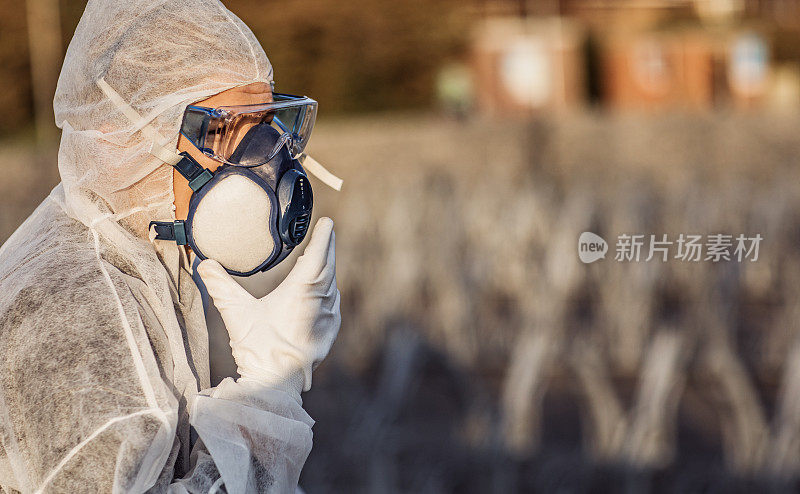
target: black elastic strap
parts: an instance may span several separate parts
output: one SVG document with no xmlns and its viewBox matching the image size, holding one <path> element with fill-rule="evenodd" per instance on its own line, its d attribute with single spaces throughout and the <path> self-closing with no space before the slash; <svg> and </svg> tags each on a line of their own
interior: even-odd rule
<svg viewBox="0 0 800 494">
<path fill-rule="evenodd" d="M 179 154 L 184 158 L 173 167 L 188 181 L 193 191 L 197 191 L 209 181 L 213 177 L 213 173 L 209 170 L 201 166 L 189 153 L 184 151 Z"/>
<path fill-rule="evenodd" d="M 179 245 L 186 245 L 187 241 L 184 221 L 180 220 L 176 220 L 175 222 L 152 221 L 149 226 L 155 230 L 156 234 L 155 240 L 167 240 L 174 241 Z"/>
</svg>

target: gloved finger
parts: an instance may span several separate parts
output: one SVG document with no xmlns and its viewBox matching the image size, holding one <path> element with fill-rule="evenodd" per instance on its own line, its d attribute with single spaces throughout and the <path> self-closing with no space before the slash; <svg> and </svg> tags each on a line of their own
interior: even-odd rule
<svg viewBox="0 0 800 494">
<path fill-rule="evenodd" d="M 315 285 L 326 297 L 330 297 L 336 288 L 335 252 L 335 232 L 333 232 L 326 256 L 326 261 L 325 266 L 317 273 L 315 278 L 307 280 L 310 283 Z"/>
<path fill-rule="evenodd" d="M 324 271 L 329 264 L 329 259 L 335 250 L 333 239 L 333 222 L 330 218 L 324 217 L 318 220 L 312 233 L 311 238 L 303 254 L 298 260 L 288 277 L 298 277 L 305 281 L 315 281 L 318 276 Z"/>
<path fill-rule="evenodd" d="M 335 275 L 331 277 L 330 281 L 325 280 L 327 284 L 322 287 L 319 293 L 322 299 L 321 302 L 326 309 L 331 307 L 334 301 L 335 297 L 337 297 L 339 291 L 336 283 L 336 279 Z"/>
<path fill-rule="evenodd" d="M 221 310 L 223 306 L 253 299 L 252 295 L 234 280 L 216 260 L 207 259 L 198 264 L 197 270 L 215 304 Z"/>
<path fill-rule="evenodd" d="M 334 340 L 338 333 L 341 322 L 341 315 L 340 304 L 341 300 L 340 291 L 336 288 L 332 294 L 331 293 L 330 299 L 332 299 L 332 303 L 327 310 L 333 315 L 334 319 L 333 327 L 336 329 L 333 332 L 333 336 Z"/>
<path fill-rule="evenodd" d="M 318 272 L 309 274 L 306 282 L 313 285 L 319 290 L 319 292 L 329 297 L 336 288 L 335 243 L 335 232 L 331 232 L 331 240 L 328 246 L 325 264 Z"/>
<path fill-rule="evenodd" d="M 325 271 L 331 272 L 335 275 L 335 232 L 332 232 L 327 254 Z"/>
</svg>

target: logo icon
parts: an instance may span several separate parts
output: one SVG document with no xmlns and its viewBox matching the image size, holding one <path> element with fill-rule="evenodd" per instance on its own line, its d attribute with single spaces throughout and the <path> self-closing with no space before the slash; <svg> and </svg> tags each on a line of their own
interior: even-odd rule
<svg viewBox="0 0 800 494">
<path fill-rule="evenodd" d="M 581 261 L 586 264 L 592 263 L 602 258 L 604 258 L 608 250 L 608 244 L 603 238 L 591 232 L 583 232 L 578 239 L 578 254 Z"/>
</svg>

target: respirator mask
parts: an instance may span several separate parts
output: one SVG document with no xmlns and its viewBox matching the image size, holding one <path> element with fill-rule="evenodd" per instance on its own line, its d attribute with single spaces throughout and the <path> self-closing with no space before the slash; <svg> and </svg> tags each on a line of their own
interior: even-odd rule
<svg viewBox="0 0 800 494">
<path fill-rule="evenodd" d="M 342 181 L 309 156 L 303 153 L 315 123 L 317 103 L 311 98 L 275 93 L 270 103 L 210 108 L 193 105 L 186 107 L 180 133 L 204 154 L 223 164 L 213 172 L 203 167 L 188 152 L 177 153 L 171 139 L 162 135 L 154 128 L 101 77 L 95 82 L 111 103 L 151 141 L 150 154 L 176 169 L 188 182 L 193 192 L 187 219 L 172 222 L 154 221 L 150 223 L 151 240 L 166 240 L 190 246 L 199 259 L 216 259 L 231 275 L 246 276 L 267 270 L 280 262 L 304 239 L 309 227 L 313 205 L 313 196 L 306 169 L 334 190 L 341 190 Z"/>
<path fill-rule="evenodd" d="M 270 269 L 284 259 L 304 239 L 310 224 L 313 206 L 313 194 L 310 182 L 300 161 L 307 158 L 303 153 L 314 124 L 317 105 L 311 98 L 277 94 L 271 104 L 210 108 L 188 106 L 183 121 L 180 133 L 206 155 L 223 164 L 214 171 L 207 170 L 186 152 L 180 153 L 180 160 L 172 165 L 188 181 L 192 191 L 187 219 L 170 222 L 152 221 L 149 226 L 155 234 L 154 239 L 175 241 L 179 245 L 188 245 L 199 259 L 215 259 L 232 275 L 247 276 Z"/>
</svg>

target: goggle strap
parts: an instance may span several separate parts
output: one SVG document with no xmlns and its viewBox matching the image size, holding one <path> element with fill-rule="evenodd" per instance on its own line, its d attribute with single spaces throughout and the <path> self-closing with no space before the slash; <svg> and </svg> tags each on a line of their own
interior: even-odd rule
<svg viewBox="0 0 800 494">
<path fill-rule="evenodd" d="M 155 233 L 154 240 L 162 240 L 175 241 L 177 245 L 187 245 L 187 239 L 184 220 L 177 220 L 173 222 L 155 221 L 151 221 L 149 225 L 150 230 Z"/>
<path fill-rule="evenodd" d="M 172 164 L 170 160 L 174 160 L 174 156 L 169 156 L 169 150 L 165 149 L 157 143 L 167 140 L 149 123 L 143 123 L 143 118 L 128 102 L 101 77 L 96 82 L 97 85 L 113 105 L 133 124 L 134 128 L 141 127 L 141 132 L 149 139 L 153 142 L 150 152 L 163 161 L 167 163 Z M 159 154 L 154 153 L 155 149 Z"/>
<path fill-rule="evenodd" d="M 118 94 L 102 77 L 95 82 L 105 95 L 130 122 L 136 127 L 143 119 L 139 113 Z M 158 133 L 148 125 L 144 125 L 142 131 L 148 135 L 148 138 L 157 139 Z"/>
<path fill-rule="evenodd" d="M 151 124 L 147 123 L 141 126 L 141 130 L 152 142 L 149 152 L 164 163 L 175 166 L 185 159 L 182 155 L 160 143 L 167 141 Z M 140 125 L 143 119 L 139 113 L 115 90 L 101 77 L 95 82 L 105 95 L 130 122 L 136 127 Z"/>
<path fill-rule="evenodd" d="M 321 181 L 336 191 L 340 191 L 343 184 L 343 180 L 331 173 L 317 161 L 308 155 L 304 153 L 299 160 L 305 170 L 312 174 Z"/>
<path fill-rule="evenodd" d="M 184 159 L 182 155 L 173 150 L 158 144 L 156 141 L 153 141 L 149 153 L 168 165 L 175 166 Z"/>
</svg>

